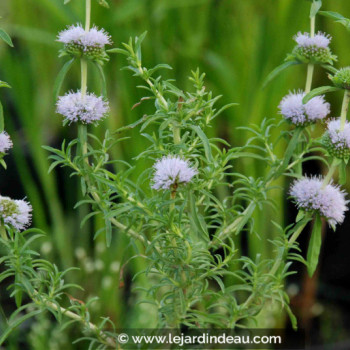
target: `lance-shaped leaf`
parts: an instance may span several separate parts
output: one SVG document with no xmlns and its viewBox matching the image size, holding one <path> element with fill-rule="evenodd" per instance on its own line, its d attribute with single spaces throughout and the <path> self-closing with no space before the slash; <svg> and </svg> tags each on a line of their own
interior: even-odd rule
<svg viewBox="0 0 350 350">
<path fill-rule="evenodd" d="M 321 218 L 319 214 L 317 214 L 314 222 L 313 229 L 312 231 L 307 254 L 307 268 L 309 276 L 312 277 L 317 267 L 321 248 L 322 238 L 322 222 Z"/>
<path fill-rule="evenodd" d="M 330 11 L 320 11 L 319 13 L 322 15 L 332 19 L 337 23 L 339 23 L 343 25 L 346 29 L 350 31 L 350 19 L 347 18 L 336 12 Z"/>
<path fill-rule="evenodd" d="M 263 87 L 266 87 L 267 83 L 268 84 L 274 79 L 283 71 L 287 68 L 293 65 L 301 64 L 301 62 L 294 60 L 290 61 L 287 61 L 282 64 L 274 69 L 266 78 L 263 84 Z"/>
<path fill-rule="evenodd" d="M 304 104 L 306 103 L 314 97 L 317 96 L 330 92 L 332 92 L 342 90 L 342 89 L 337 87 L 331 86 L 324 86 L 314 89 L 304 96 L 302 103 Z"/>
<path fill-rule="evenodd" d="M 70 69 L 74 60 L 74 58 L 72 58 L 72 59 L 66 62 L 59 73 L 55 81 L 54 86 L 53 97 L 54 95 L 54 101 L 58 100 L 57 99 L 64 80 L 66 75 Z"/>
<path fill-rule="evenodd" d="M 322 5 L 322 0 L 317 0 L 313 1 L 313 2 L 311 6 L 310 14 L 310 18 L 312 18 L 316 16 L 316 15 L 319 11 Z"/>
<path fill-rule="evenodd" d="M 13 43 L 10 37 L 5 30 L 4 30 L 0 28 L 0 38 L 11 47 L 14 47 Z"/>
</svg>

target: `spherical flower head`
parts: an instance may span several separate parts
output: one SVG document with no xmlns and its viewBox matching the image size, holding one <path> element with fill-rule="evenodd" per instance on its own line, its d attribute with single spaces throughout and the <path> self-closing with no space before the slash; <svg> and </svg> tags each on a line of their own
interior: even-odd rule
<svg viewBox="0 0 350 350">
<path fill-rule="evenodd" d="M 20 231 L 26 229 L 30 225 L 31 221 L 31 216 L 32 209 L 31 205 L 27 202 L 23 200 L 14 200 L 8 197 L 0 196 L 0 217 L 4 224 L 11 226 L 15 229 Z"/>
<path fill-rule="evenodd" d="M 323 185 L 324 180 L 321 178 L 312 177 L 312 178 L 305 177 L 296 181 L 291 185 L 290 193 L 298 207 L 299 208 L 309 212 L 318 212 L 322 217 L 326 218 L 329 224 L 334 227 L 337 223 L 341 224 L 344 220 L 344 213 L 348 210 L 347 205 L 348 202 L 345 198 L 345 193 L 339 187 L 332 184 Z"/>
<path fill-rule="evenodd" d="M 198 173 L 196 169 L 192 168 L 187 160 L 185 160 L 178 156 L 169 155 L 158 160 L 153 166 L 155 170 L 153 181 L 154 183 L 152 187 L 157 190 L 164 189 L 172 189 L 174 192 L 180 184 L 185 184 L 191 181 L 194 176 Z"/>
<path fill-rule="evenodd" d="M 327 63 L 332 64 L 335 59 L 336 61 L 336 56 L 332 55 L 329 45 L 331 40 L 331 37 L 325 33 L 319 32 L 315 35 L 312 38 L 309 33 L 303 33 L 299 32 L 294 38 L 297 44 L 293 51 L 293 55 L 299 60 L 303 62 L 320 63 Z"/>
<path fill-rule="evenodd" d="M 86 58 L 102 62 L 105 60 L 108 60 L 108 56 L 105 51 L 105 45 L 109 45 L 112 44 L 111 38 L 107 32 L 103 29 L 99 29 L 94 26 L 89 31 L 85 31 L 81 24 L 78 24 L 74 26 L 69 26 L 67 29 L 62 31 L 58 34 L 57 41 L 61 42 L 65 45 L 61 55 L 67 54 L 78 57 L 84 56 Z"/>
<path fill-rule="evenodd" d="M 6 132 L 1 132 L 0 135 L 0 153 L 5 153 L 10 149 L 12 148 L 13 144 L 9 136 Z"/>
<path fill-rule="evenodd" d="M 333 75 L 329 75 L 330 80 L 332 81 L 335 86 L 340 88 L 350 90 L 350 67 L 345 67 L 340 69 L 332 76 Z"/>
<path fill-rule="evenodd" d="M 325 118 L 330 112 L 330 104 L 325 101 L 323 96 L 317 96 L 308 101 L 305 105 L 302 101 L 305 93 L 299 91 L 297 92 L 291 92 L 286 96 L 282 100 L 279 106 L 280 113 L 285 119 L 289 121 L 295 125 L 307 125 L 316 122 Z"/>
<path fill-rule="evenodd" d="M 347 120 L 342 127 L 340 118 L 338 119 L 334 119 L 330 121 L 327 126 L 327 130 L 322 140 L 329 153 L 334 157 L 341 159 L 348 160 L 350 156 L 350 124 Z"/>
<path fill-rule="evenodd" d="M 83 96 L 80 91 L 77 92 L 70 92 L 65 95 L 58 98 L 56 112 L 64 116 L 65 118 L 65 122 L 71 123 L 72 122 L 80 122 L 84 124 L 88 124 L 95 123 L 104 118 L 108 114 L 109 110 L 108 102 L 104 100 L 102 96 L 98 97 L 92 93 L 86 93 Z"/>
</svg>

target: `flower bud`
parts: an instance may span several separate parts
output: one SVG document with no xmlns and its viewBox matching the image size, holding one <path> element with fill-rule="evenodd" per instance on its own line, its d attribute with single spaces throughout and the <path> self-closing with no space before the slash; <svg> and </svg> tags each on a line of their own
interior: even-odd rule
<svg viewBox="0 0 350 350">
<path fill-rule="evenodd" d="M 335 86 L 340 88 L 350 90 L 350 67 L 345 67 L 340 69 L 332 76 L 333 75 L 329 75 L 329 77 Z"/>
</svg>

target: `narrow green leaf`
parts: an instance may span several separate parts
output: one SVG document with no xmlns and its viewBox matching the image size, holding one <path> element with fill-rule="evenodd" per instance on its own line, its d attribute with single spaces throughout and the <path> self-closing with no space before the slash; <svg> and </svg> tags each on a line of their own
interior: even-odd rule
<svg viewBox="0 0 350 350">
<path fill-rule="evenodd" d="M 304 97 L 302 102 L 305 104 L 314 97 L 323 94 L 330 92 L 332 92 L 342 90 L 342 89 L 337 87 L 331 86 L 324 86 L 314 89 L 311 91 L 305 96 Z"/>
<path fill-rule="evenodd" d="M 288 304 L 285 304 L 285 306 L 286 310 L 291 322 L 293 330 L 295 330 L 296 331 L 298 327 L 297 326 L 297 319 L 291 310 Z"/>
<path fill-rule="evenodd" d="M 73 57 L 72 59 L 66 62 L 59 73 L 55 81 L 54 86 L 53 93 L 54 101 L 56 102 L 65 77 L 68 72 L 70 69 L 75 59 Z"/>
<path fill-rule="evenodd" d="M 4 30 L 0 28 L 0 38 L 11 47 L 14 47 L 13 43 L 10 37 L 5 30 Z"/>
<path fill-rule="evenodd" d="M 112 226 L 111 221 L 107 218 L 105 218 L 105 222 L 106 238 L 106 246 L 109 247 L 110 247 L 112 239 Z"/>
<path fill-rule="evenodd" d="M 125 55 L 129 55 L 129 52 L 126 50 L 119 48 L 114 48 L 106 50 L 107 53 L 120 53 Z"/>
<path fill-rule="evenodd" d="M 271 72 L 269 74 L 266 78 L 263 83 L 263 88 L 264 88 L 275 78 L 284 70 L 289 67 L 293 65 L 301 64 L 301 62 L 297 61 L 289 61 L 285 62 L 277 67 Z"/>
<path fill-rule="evenodd" d="M 294 153 L 295 148 L 296 148 L 299 141 L 299 138 L 302 131 L 302 127 L 296 127 L 296 128 L 290 141 L 285 152 L 282 164 L 281 165 L 277 171 L 273 173 L 273 178 L 278 178 L 285 171 L 289 164 L 290 160 L 292 157 Z"/>
<path fill-rule="evenodd" d="M 307 266 L 308 272 L 310 277 L 312 277 L 315 271 L 318 264 L 318 261 L 321 248 L 322 238 L 322 222 L 321 218 L 319 214 L 317 214 L 314 223 L 309 244 L 307 255 Z"/>
<path fill-rule="evenodd" d="M 337 23 L 339 23 L 343 25 L 349 32 L 350 30 L 350 19 L 347 18 L 336 12 L 330 11 L 320 11 L 319 14 L 332 19 Z"/>
<path fill-rule="evenodd" d="M 245 211 L 243 216 L 241 217 L 238 225 L 235 230 L 235 234 L 237 235 L 242 231 L 244 227 L 248 222 L 251 218 L 255 210 L 256 206 L 253 202 Z"/>
<path fill-rule="evenodd" d="M 11 87 L 7 82 L 1 81 L 0 82 L 0 87 L 2 87 L 11 88 Z"/>
<path fill-rule="evenodd" d="M 311 6 L 310 14 L 310 18 L 312 18 L 316 16 L 322 5 L 322 0 L 316 0 L 315 2 L 314 0 Z"/>
<path fill-rule="evenodd" d="M 201 221 L 199 215 L 197 212 L 196 202 L 195 197 L 192 192 L 191 190 L 189 193 L 189 200 L 190 212 L 189 214 L 193 227 L 204 241 L 207 242 L 209 241 L 209 235 L 207 230 L 206 229 L 205 224 L 202 223 L 202 219 Z"/>
<path fill-rule="evenodd" d="M 1 334 L 0 340 L 0 344 L 1 346 L 8 337 L 12 331 L 22 323 L 31 318 L 43 312 L 41 311 L 43 310 L 36 310 L 31 312 L 30 312 L 19 318 L 9 325 L 7 329 Z"/>
<path fill-rule="evenodd" d="M 196 133 L 201 140 L 202 141 L 206 157 L 209 161 L 212 161 L 213 157 L 212 156 L 211 149 L 209 141 L 207 137 L 200 127 L 195 125 L 189 125 L 189 128 L 196 132 Z"/>
</svg>

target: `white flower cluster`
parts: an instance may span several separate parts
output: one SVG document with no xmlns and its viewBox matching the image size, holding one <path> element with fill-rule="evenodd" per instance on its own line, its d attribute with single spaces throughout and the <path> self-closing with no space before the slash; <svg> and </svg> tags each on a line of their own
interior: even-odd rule
<svg viewBox="0 0 350 350">
<path fill-rule="evenodd" d="M 324 48 L 328 48 L 332 38 L 328 35 L 324 33 L 320 32 L 319 32 L 315 35 L 312 38 L 309 33 L 303 33 L 299 32 L 294 38 L 294 39 L 297 43 L 299 47 L 313 47 Z"/>
<path fill-rule="evenodd" d="M 0 135 L 0 153 L 5 153 L 10 149 L 12 148 L 13 144 L 9 136 L 6 132 L 1 132 Z"/>
<path fill-rule="evenodd" d="M 104 48 L 104 46 L 112 44 L 111 38 L 107 32 L 103 29 L 99 29 L 94 26 L 89 31 L 85 31 L 81 24 L 69 26 L 66 30 L 61 31 L 58 35 L 57 41 L 61 42 L 67 45 L 68 44 L 80 45 L 83 49 L 85 51 L 90 48 L 95 47 Z"/>
<path fill-rule="evenodd" d="M 344 220 L 344 213 L 348 210 L 347 205 L 348 202 L 345 198 L 345 192 L 341 190 L 338 186 L 331 184 L 323 185 L 324 180 L 322 178 L 312 177 L 311 178 L 305 177 L 295 181 L 292 186 L 290 192 L 291 196 L 293 197 L 298 207 L 308 211 L 317 211 L 321 216 L 326 218 L 330 225 L 334 226 L 338 223 L 342 223 Z"/>
<path fill-rule="evenodd" d="M 350 148 L 350 123 L 347 121 L 345 121 L 344 126 L 341 131 L 341 122 L 340 118 L 338 119 L 334 119 L 329 122 L 327 126 L 327 132 L 332 143 L 336 148 Z"/>
<path fill-rule="evenodd" d="M 316 121 L 324 119 L 330 112 L 330 104 L 325 101 L 323 96 L 317 96 L 308 101 L 305 105 L 302 101 L 306 93 L 299 91 L 296 92 L 291 92 L 283 98 L 279 105 L 280 113 L 285 119 L 296 125 L 303 125 L 316 122 Z"/>
<path fill-rule="evenodd" d="M 29 226 L 31 222 L 31 216 L 32 209 L 31 205 L 27 202 L 23 200 L 14 200 L 8 197 L 0 196 L 0 215 L 1 221 L 5 224 L 12 226 L 15 230 L 23 230 Z"/>
<path fill-rule="evenodd" d="M 90 124 L 98 121 L 104 118 L 108 114 L 109 110 L 108 102 L 104 100 L 102 96 L 97 97 L 94 93 L 87 93 L 83 96 L 80 91 L 77 92 L 70 92 L 63 96 L 59 97 L 57 103 L 57 107 L 56 112 L 64 116 L 66 121 L 70 122 L 81 122 L 85 124 Z"/>
<path fill-rule="evenodd" d="M 177 186 L 181 184 L 185 184 L 191 181 L 194 176 L 198 173 L 196 169 L 193 169 L 190 165 L 188 161 L 183 159 L 178 156 L 169 155 L 158 160 L 154 165 L 155 172 L 154 174 L 153 181 L 154 183 L 152 187 L 157 190 L 162 189 L 176 189 Z"/>
</svg>

